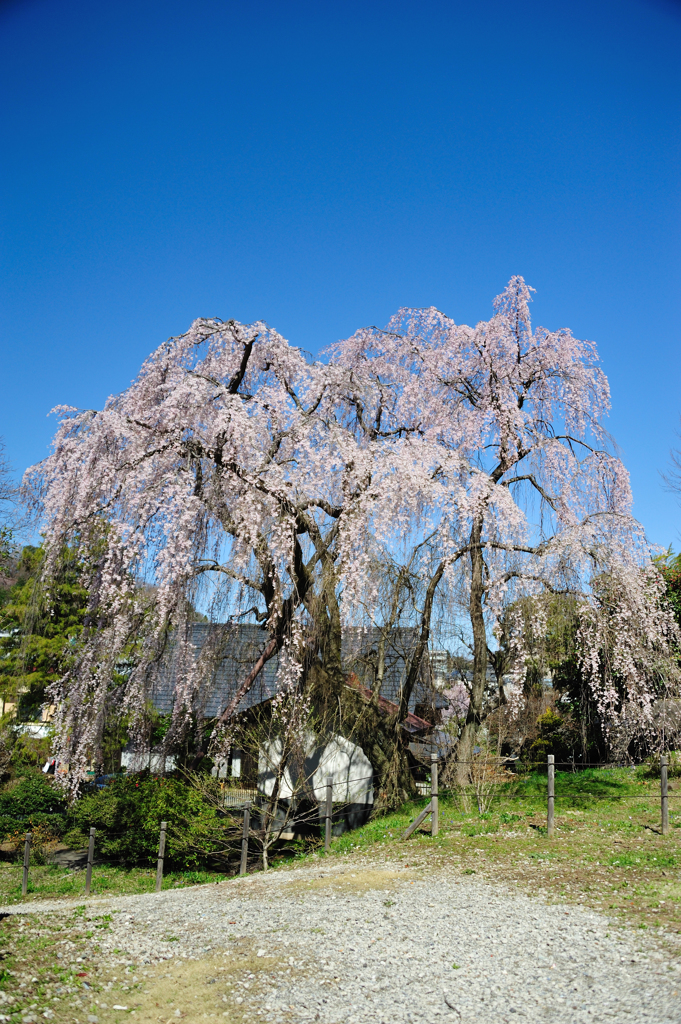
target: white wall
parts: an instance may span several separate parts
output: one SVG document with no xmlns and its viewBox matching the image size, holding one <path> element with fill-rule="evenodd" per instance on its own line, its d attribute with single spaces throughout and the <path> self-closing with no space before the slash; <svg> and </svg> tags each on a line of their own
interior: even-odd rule
<svg viewBox="0 0 681 1024">
<path fill-rule="evenodd" d="M 289 799 L 294 795 L 320 802 L 326 799 L 326 782 L 329 775 L 333 778 L 333 802 L 373 804 L 373 770 L 371 764 L 361 748 L 342 736 L 335 736 L 325 745 L 318 745 L 314 737 L 310 736 L 306 742 L 305 761 L 297 778 L 292 778 L 289 767 L 285 770 L 280 788 L 280 798 Z M 276 740 L 262 747 L 259 756 L 258 789 L 269 797 L 272 793 L 281 756 L 281 742 Z"/>
<path fill-rule="evenodd" d="M 162 754 L 146 752 L 137 753 L 132 751 L 123 751 L 121 755 L 121 767 L 132 773 L 140 772 L 147 768 L 152 772 L 162 773 L 173 771 L 176 765 L 175 757 L 171 756 L 164 757 Z"/>
</svg>

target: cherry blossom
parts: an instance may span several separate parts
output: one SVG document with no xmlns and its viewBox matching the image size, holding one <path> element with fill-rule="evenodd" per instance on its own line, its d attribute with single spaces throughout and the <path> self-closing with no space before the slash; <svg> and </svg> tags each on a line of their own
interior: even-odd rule
<svg viewBox="0 0 681 1024">
<path fill-rule="evenodd" d="M 548 590 L 576 594 L 582 613 L 582 663 L 602 712 L 614 722 L 648 715 L 661 675 L 677 686 L 673 645 L 679 641 L 673 618 L 665 608 L 643 529 L 633 516 L 628 473 L 612 449 L 602 422 L 609 409 L 609 390 L 593 343 L 575 339 L 569 330 L 550 331 L 530 324 L 530 288 L 516 276 L 494 303 L 494 317 L 473 327 L 458 325 L 436 309 L 401 309 L 384 329 L 366 328 L 332 349 L 334 363 L 374 379 L 374 391 L 357 404 L 358 420 L 377 423 L 383 448 L 369 488 L 358 498 L 364 510 L 363 527 L 343 537 L 345 563 L 362 567 L 368 564 L 370 549 L 377 541 L 385 546 L 427 550 L 422 572 L 430 587 L 450 589 L 467 608 L 474 662 L 469 708 L 456 753 L 461 763 L 469 762 L 482 714 L 488 659 L 488 643 L 501 610 L 520 597 Z M 611 595 L 618 609 L 604 626 L 603 579 L 618 581 Z M 346 573 L 349 591 L 366 586 L 360 571 Z M 429 634 L 431 609 L 425 601 L 421 621 L 423 634 Z M 518 664 L 522 664 L 522 642 L 518 642 Z"/>
<path fill-rule="evenodd" d="M 226 624 L 249 617 L 263 625 L 262 651 L 217 722 L 216 735 L 226 736 L 237 707 L 269 657 L 278 656 L 280 694 L 304 690 L 310 660 L 321 660 L 333 686 L 342 686 L 340 630 L 349 623 L 416 626 L 419 641 L 409 657 L 399 717 L 403 719 L 437 620 L 445 606 L 469 620 L 474 666 L 466 719 L 457 749 L 461 762 L 469 760 L 482 712 L 488 657 L 495 622 L 510 601 L 548 589 L 575 593 L 583 604 L 582 660 L 605 714 L 619 718 L 650 706 L 654 691 L 644 650 L 666 665 L 676 636 L 660 599 L 643 530 L 632 516 L 629 477 L 602 427 L 610 394 L 593 343 L 530 324 L 530 288 L 517 276 L 496 300 L 491 320 L 460 326 L 436 309 L 401 309 L 384 329 L 366 328 L 332 347 L 326 361 L 312 361 L 267 325 L 197 319 L 186 334 L 170 339 L 149 357 L 131 386 L 94 412 L 62 407 L 50 457 L 27 473 L 25 486 L 40 514 L 45 535 L 47 586 L 65 544 L 77 545 L 91 604 L 81 642 L 64 677 L 55 687 L 57 756 L 69 764 L 70 784 L 76 789 L 100 741 L 107 704 L 113 702 L 137 723 L 157 673 L 172 671 L 176 691 L 169 744 L 186 729 L 204 680 L 220 655 Z M 619 610 L 606 627 L 618 698 L 603 673 L 602 581 L 608 577 Z M 191 608 L 205 613 L 214 628 L 198 659 L 191 644 Z"/>
</svg>

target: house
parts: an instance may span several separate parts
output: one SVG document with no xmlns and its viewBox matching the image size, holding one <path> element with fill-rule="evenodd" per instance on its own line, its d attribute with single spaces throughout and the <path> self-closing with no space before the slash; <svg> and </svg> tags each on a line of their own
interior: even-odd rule
<svg viewBox="0 0 681 1024">
<path fill-rule="evenodd" d="M 303 761 L 292 775 L 291 768 L 279 773 L 281 750 L 276 741 L 263 738 L 256 761 L 242 750 L 232 748 L 228 762 L 216 766 L 213 771 L 228 786 L 241 786 L 240 793 L 271 797 L 278 774 L 278 798 L 283 801 L 301 801 L 318 805 L 325 799 L 328 778 L 332 779 L 333 803 L 343 806 L 342 821 L 338 821 L 334 830 L 357 826 L 367 819 L 373 806 L 373 768 L 364 751 L 348 736 L 336 734 L 320 745 L 311 734 L 306 741 Z M 194 623 L 191 628 L 191 644 L 202 681 L 194 695 L 193 707 L 197 717 L 205 720 L 217 717 L 230 703 L 267 642 L 267 632 L 256 624 L 226 624 L 220 632 L 206 623 Z M 347 685 L 367 701 L 372 699 L 382 671 L 377 699 L 380 710 L 387 714 L 396 713 L 418 633 L 408 628 L 393 629 L 387 635 L 377 627 L 350 627 L 342 635 L 341 657 Z M 441 657 L 434 670 L 426 659 L 409 702 L 409 710 L 402 725 L 412 741 L 422 744 L 433 731 L 433 722 L 446 702 L 435 683 L 441 674 Z M 277 692 L 278 656 L 269 659 L 250 689 L 237 705 L 236 714 L 245 714 L 270 702 Z M 152 684 L 151 697 L 154 706 L 161 713 L 171 712 L 179 669 L 171 656 Z M 161 755 L 153 751 L 135 755 L 128 750 L 122 761 L 130 771 L 147 767 L 161 771 Z"/>
<path fill-rule="evenodd" d="M 217 717 L 232 700 L 243 680 L 257 660 L 267 641 L 267 632 L 257 624 L 231 623 L 224 626 L 216 639 L 215 626 L 205 623 L 193 623 L 191 629 L 191 643 L 196 657 L 203 666 L 201 688 L 195 693 L 194 708 L 196 715 L 207 719 Z M 341 660 L 346 674 L 354 674 L 361 685 L 371 690 L 376 682 L 378 652 L 382 631 L 379 627 L 349 627 L 343 633 L 341 643 Z M 406 681 L 408 662 L 417 641 L 417 630 L 405 627 L 389 631 L 385 639 L 383 676 L 380 688 L 380 697 L 395 705 L 399 703 L 402 689 Z M 409 703 L 409 711 L 426 722 L 431 721 L 423 713 L 425 709 L 438 710 L 446 706 L 433 678 L 438 670 L 432 672 L 427 658 Z M 265 665 L 250 689 L 237 706 L 236 712 L 241 713 L 270 699 L 275 695 L 278 658 L 276 654 Z M 152 686 L 151 699 L 158 712 L 169 713 L 172 709 L 178 669 L 171 657 L 166 668 L 158 674 Z"/>
</svg>

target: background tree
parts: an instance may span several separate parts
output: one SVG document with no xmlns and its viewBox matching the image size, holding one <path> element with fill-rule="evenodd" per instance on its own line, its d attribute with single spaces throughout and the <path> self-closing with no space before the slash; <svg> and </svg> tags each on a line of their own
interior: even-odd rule
<svg viewBox="0 0 681 1024">
<path fill-rule="evenodd" d="M 665 598 L 673 612 L 677 623 L 681 626 L 681 554 L 674 555 L 671 545 L 666 553 L 655 558 L 654 562 L 661 574 L 665 585 Z"/>
<path fill-rule="evenodd" d="M 593 694 L 580 668 L 578 634 L 580 623 L 579 604 L 574 595 L 548 593 L 539 596 L 522 598 L 504 611 L 494 634 L 499 645 L 493 655 L 515 685 L 500 708 L 499 719 L 505 742 L 505 752 L 519 754 L 528 761 L 544 760 L 546 753 L 553 753 L 558 759 L 584 763 L 596 760 L 607 751 Z"/>
<path fill-rule="evenodd" d="M 17 716 L 22 720 L 39 718 L 48 687 L 57 681 L 67 669 L 82 629 L 87 603 L 87 594 L 80 582 L 81 569 L 76 554 L 70 549 L 63 551 L 52 581 L 50 594 L 46 594 L 41 579 L 41 569 L 44 553 L 42 547 L 26 546 L 10 566 L 10 578 L 15 581 L 6 591 L 5 600 L 0 610 L 0 630 L 5 636 L 0 637 L 0 691 L 4 699 L 17 704 Z"/>
<path fill-rule="evenodd" d="M 5 444 L 0 437 L 0 596 L 5 589 L 8 581 L 7 576 L 12 554 L 12 536 L 18 520 L 17 489 L 11 479 L 9 463 L 5 455 Z"/>
</svg>

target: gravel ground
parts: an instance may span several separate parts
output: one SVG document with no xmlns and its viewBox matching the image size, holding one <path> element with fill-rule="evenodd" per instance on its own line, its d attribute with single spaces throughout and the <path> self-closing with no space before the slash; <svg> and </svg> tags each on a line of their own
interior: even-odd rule
<svg viewBox="0 0 681 1024">
<path fill-rule="evenodd" d="M 142 965 L 165 960 L 184 961 L 229 952 L 233 941 L 252 943 L 253 955 L 276 960 L 269 975 L 252 975 L 216 994 L 248 1019 L 280 1023 L 319 1021 L 323 1024 L 394 1024 L 441 1021 L 490 1024 L 519 1021 L 577 1024 L 583 1022 L 681 1022 L 681 964 L 674 955 L 662 953 L 651 936 L 619 928 L 603 916 L 581 908 L 552 904 L 451 871 L 417 870 L 355 860 L 331 867 L 325 864 L 159 894 L 90 900 L 87 911 L 91 916 L 114 912 L 110 930 L 97 936 L 101 960 L 110 964 Z M 64 904 L 0 908 L 25 915 L 27 910 L 65 912 Z"/>
</svg>

